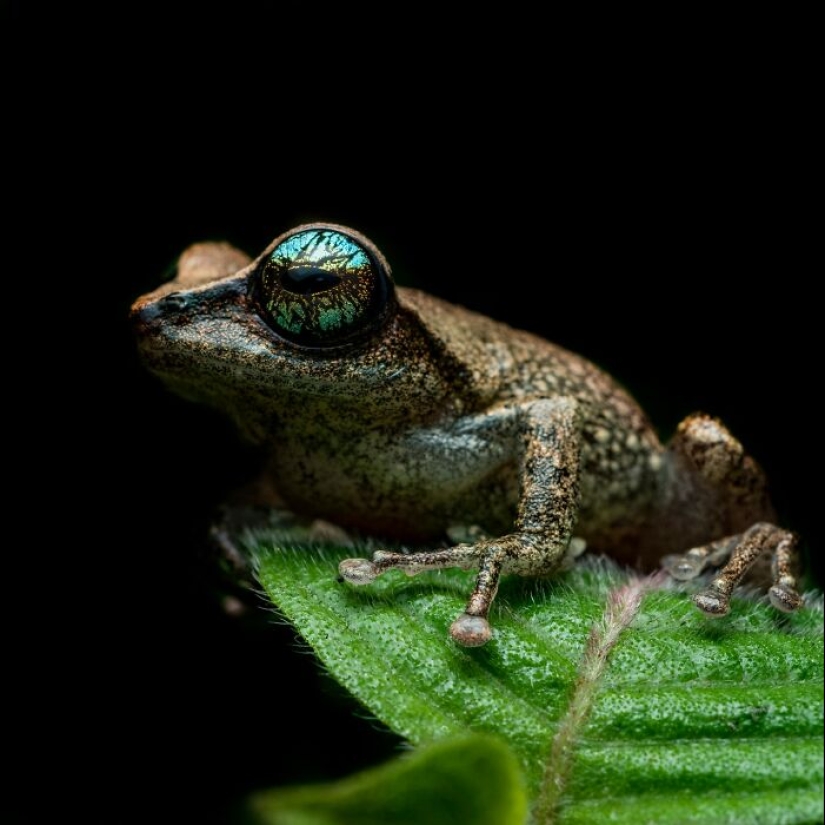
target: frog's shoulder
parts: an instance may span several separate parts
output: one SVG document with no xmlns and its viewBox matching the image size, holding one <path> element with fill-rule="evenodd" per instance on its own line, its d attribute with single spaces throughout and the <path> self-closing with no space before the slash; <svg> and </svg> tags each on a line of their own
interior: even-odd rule
<svg viewBox="0 0 825 825">
<path fill-rule="evenodd" d="M 471 371 L 474 386 L 489 399 L 507 400 L 545 397 L 562 394 L 577 398 L 581 403 L 597 405 L 607 403 L 626 409 L 636 408 L 635 403 L 611 376 L 584 357 L 533 333 L 517 329 L 483 315 L 417 290 L 399 288 L 399 301 L 402 311 L 414 314 L 419 325 L 439 348 Z"/>
<path fill-rule="evenodd" d="M 494 338 L 505 338 L 514 332 L 511 328 L 491 318 L 417 289 L 402 287 L 397 287 L 398 300 L 401 310 L 415 315 L 421 325 L 450 345 L 449 348 L 470 346 Z"/>
<path fill-rule="evenodd" d="M 502 347 L 518 358 L 553 356 L 559 358 L 579 359 L 577 355 L 533 333 L 512 327 L 505 323 L 416 289 L 400 287 L 396 289 L 402 311 L 413 312 L 420 324 L 441 340 L 454 352 L 465 351 L 471 358 L 493 350 L 497 354 Z"/>
<path fill-rule="evenodd" d="M 413 288 L 397 288 L 400 313 L 422 330 L 439 358 L 451 360 L 465 375 L 464 380 L 470 381 L 476 392 L 488 397 L 500 395 L 501 391 L 521 379 L 528 361 L 537 364 L 557 361 L 563 349 L 533 334 L 513 328 L 507 324 Z"/>
</svg>

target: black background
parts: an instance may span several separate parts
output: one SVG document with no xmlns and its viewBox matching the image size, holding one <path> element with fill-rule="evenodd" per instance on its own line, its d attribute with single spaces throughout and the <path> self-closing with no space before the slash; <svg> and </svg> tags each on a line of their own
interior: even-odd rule
<svg viewBox="0 0 825 825">
<path fill-rule="evenodd" d="M 154 287 L 187 243 L 224 238 L 254 254 L 289 226 L 311 219 L 347 223 L 368 235 L 387 254 L 398 279 L 543 335 L 589 357 L 619 378 L 644 405 L 666 438 L 683 416 L 700 409 L 719 415 L 766 467 L 784 523 L 798 530 L 821 577 L 815 499 L 821 455 L 817 401 L 819 308 L 809 286 L 812 272 L 803 251 L 811 224 L 796 207 L 798 170 L 739 133 L 705 135 L 637 130 L 572 134 L 479 145 L 473 129 L 453 139 L 426 128 L 400 139 L 376 122 L 362 133 L 357 153 L 342 152 L 333 128 L 302 125 L 314 138 L 311 147 L 259 117 L 224 113 L 222 98 L 190 105 L 183 93 L 171 112 L 144 109 L 132 122 L 118 104 L 116 122 L 97 112 L 80 156 L 60 154 L 61 184 L 41 189 L 36 258 L 49 277 L 71 278 L 70 298 L 58 306 L 57 328 L 72 334 L 52 342 L 58 361 L 63 340 L 80 340 L 83 351 L 76 389 L 64 397 L 81 422 L 62 432 L 75 572 L 81 571 L 82 586 L 67 599 L 49 587 L 48 635 L 65 664 L 45 666 L 51 685 L 72 682 L 83 696 L 59 706 L 59 771 L 69 770 L 81 745 L 94 756 L 73 787 L 88 821 L 124 821 L 132 814 L 222 822 L 224 805 L 253 788 L 338 777 L 392 755 L 400 745 L 324 675 L 288 626 L 232 620 L 219 610 L 205 535 L 214 507 L 252 471 L 255 461 L 219 416 L 174 398 L 138 364 L 127 316 L 132 299 Z M 42 774 L 43 738 L 20 740 L 20 763 Z M 66 600 L 84 620 L 71 635 L 59 622 Z M 102 481 L 100 491 L 81 480 L 80 467 Z M 25 804 L 41 804 L 36 792 L 19 786 Z M 71 223 L 71 246 L 51 239 Z"/>
</svg>

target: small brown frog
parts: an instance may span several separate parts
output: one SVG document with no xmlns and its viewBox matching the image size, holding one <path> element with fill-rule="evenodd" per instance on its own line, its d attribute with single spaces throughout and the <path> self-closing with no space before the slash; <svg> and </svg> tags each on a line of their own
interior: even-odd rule
<svg viewBox="0 0 825 825">
<path fill-rule="evenodd" d="M 549 575 L 586 544 L 623 561 L 652 564 L 668 553 L 665 565 L 675 579 L 691 579 L 711 565 L 722 569 L 693 601 L 709 616 L 726 614 L 732 592 L 758 558 L 773 557 L 771 603 L 784 612 L 801 605 L 796 579 L 796 536 L 777 526 L 761 469 L 720 422 L 700 413 L 683 420 L 668 447 L 661 444 L 642 410 L 619 385 L 588 361 L 544 340 L 413 289 L 396 287 L 382 253 L 362 234 L 335 224 L 302 225 L 280 236 L 254 261 L 227 244 L 198 244 L 182 253 L 176 279 L 136 301 L 132 311 L 141 353 L 148 367 L 180 395 L 218 407 L 233 418 L 243 435 L 267 452 L 266 478 L 289 510 L 372 535 L 415 543 L 440 542 L 448 535 L 475 535 L 474 541 L 412 553 L 377 551 L 372 558 L 342 561 L 339 574 L 352 585 L 365 585 L 393 567 L 412 575 L 430 569 L 457 567 L 480 571 L 466 609 L 451 626 L 452 639 L 465 646 L 483 645 L 492 637 L 488 616 L 502 574 Z"/>
</svg>

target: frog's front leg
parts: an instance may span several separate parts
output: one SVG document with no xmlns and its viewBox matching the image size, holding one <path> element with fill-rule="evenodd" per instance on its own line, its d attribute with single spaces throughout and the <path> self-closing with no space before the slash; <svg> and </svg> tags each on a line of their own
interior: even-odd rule
<svg viewBox="0 0 825 825">
<path fill-rule="evenodd" d="M 579 498 L 580 433 L 578 408 L 575 400 L 564 397 L 529 402 L 518 408 L 516 414 L 520 439 L 520 493 L 517 517 L 512 534 L 472 544 L 463 544 L 444 550 L 403 554 L 377 551 L 371 559 L 347 559 L 340 564 L 339 572 L 344 579 L 353 584 L 367 584 L 388 569 L 401 569 L 411 575 L 430 569 L 453 567 L 479 570 L 475 588 L 464 611 L 451 626 L 450 633 L 454 640 L 465 646 L 480 646 L 490 640 L 492 631 L 487 618 L 497 591 L 501 574 L 538 575 L 547 574 L 558 568 L 566 553 L 577 514 Z"/>
</svg>

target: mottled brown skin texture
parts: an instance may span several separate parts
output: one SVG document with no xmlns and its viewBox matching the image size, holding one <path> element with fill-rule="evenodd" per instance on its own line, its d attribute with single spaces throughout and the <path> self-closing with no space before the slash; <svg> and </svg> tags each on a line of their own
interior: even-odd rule
<svg viewBox="0 0 825 825">
<path fill-rule="evenodd" d="M 730 594 L 757 558 L 773 555 L 773 604 L 790 611 L 801 603 L 795 583 L 795 536 L 773 525 L 774 516 L 762 471 L 720 422 L 700 413 L 684 420 L 668 447 L 661 444 L 641 408 L 611 378 L 588 361 L 549 342 L 415 290 L 398 288 L 387 320 L 366 340 L 339 352 L 311 352 L 284 341 L 263 321 L 249 292 L 257 265 L 286 235 L 275 240 L 256 262 L 226 244 L 199 244 L 183 253 L 175 280 L 135 302 L 133 312 L 140 350 L 147 366 L 180 395 L 218 407 L 233 418 L 243 435 L 266 451 L 268 481 L 288 507 L 300 514 L 387 539 L 439 545 L 439 549 L 412 553 L 376 552 L 372 560 L 353 559 L 342 562 L 340 573 L 351 584 L 366 584 L 389 568 L 410 572 L 454 566 L 480 571 L 466 610 L 451 627 L 452 638 L 465 645 L 484 644 L 492 634 L 487 618 L 501 574 L 546 575 L 560 568 L 575 536 L 622 561 L 652 566 L 671 553 L 666 565 L 676 578 L 693 578 L 709 565 L 725 565 L 707 589 L 694 598 L 698 606 L 712 616 L 727 612 Z M 482 540 L 443 548 L 445 535 L 467 527 L 480 528 Z M 379 256 L 364 237 L 346 229 Z"/>
</svg>

